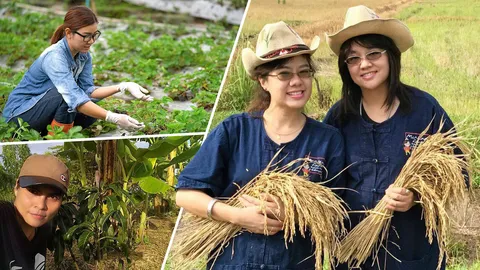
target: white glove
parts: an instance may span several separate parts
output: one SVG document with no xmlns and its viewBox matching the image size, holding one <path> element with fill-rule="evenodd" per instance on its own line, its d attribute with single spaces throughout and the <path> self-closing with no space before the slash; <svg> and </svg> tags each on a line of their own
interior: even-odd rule
<svg viewBox="0 0 480 270">
<path fill-rule="evenodd" d="M 123 95 L 127 89 L 136 99 L 140 99 L 146 101 L 153 101 L 153 97 L 149 95 L 144 95 L 149 93 L 149 91 L 144 88 L 136 83 L 132 82 L 123 82 L 119 84 L 119 90 Z"/>
<path fill-rule="evenodd" d="M 105 120 L 109 122 L 117 124 L 119 127 L 128 130 L 132 130 L 144 128 L 145 126 L 144 124 L 129 116 L 124 114 L 120 114 L 114 113 L 110 111 L 107 111 L 106 119 Z"/>
</svg>

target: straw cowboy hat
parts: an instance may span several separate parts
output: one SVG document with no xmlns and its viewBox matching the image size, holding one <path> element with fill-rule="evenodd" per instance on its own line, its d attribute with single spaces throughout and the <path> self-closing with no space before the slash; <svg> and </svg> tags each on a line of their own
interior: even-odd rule
<svg viewBox="0 0 480 270">
<path fill-rule="evenodd" d="M 326 34 L 326 39 L 329 46 L 336 55 L 339 55 L 341 46 L 344 42 L 353 37 L 368 34 L 378 34 L 386 36 L 392 39 L 400 51 L 404 52 L 413 46 L 414 42 L 413 38 L 407 26 L 397 19 L 381 19 L 374 11 L 363 5 L 348 8 L 346 15 L 343 29 L 334 34 L 330 35 Z"/>
<path fill-rule="evenodd" d="M 253 79 L 255 79 L 253 74 L 256 67 L 263 64 L 276 60 L 304 54 L 313 54 L 317 49 L 320 43 L 320 37 L 316 35 L 313 39 L 310 46 L 307 46 L 300 36 L 289 26 L 284 21 L 274 23 L 265 25 L 259 34 L 255 52 L 249 48 L 244 48 L 242 51 L 242 61 L 247 74 Z"/>
</svg>

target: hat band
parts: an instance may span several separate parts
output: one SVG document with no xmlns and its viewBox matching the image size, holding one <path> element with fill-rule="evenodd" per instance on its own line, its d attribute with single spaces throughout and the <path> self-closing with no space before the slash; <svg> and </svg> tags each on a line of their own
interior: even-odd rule
<svg viewBox="0 0 480 270">
<path fill-rule="evenodd" d="M 307 46 L 302 44 L 298 44 L 288 47 L 284 48 L 276 50 L 277 51 L 270 52 L 262 56 L 261 58 L 268 59 L 289 54 L 292 54 L 301 51 L 305 50 L 309 50 L 311 49 Z"/>
</svg>

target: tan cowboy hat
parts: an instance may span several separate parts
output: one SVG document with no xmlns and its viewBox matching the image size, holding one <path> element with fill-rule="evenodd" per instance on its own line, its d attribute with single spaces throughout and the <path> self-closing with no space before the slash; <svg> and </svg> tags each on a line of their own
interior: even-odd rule
<svg viewBox="0 0 480 270">
<path fill-rule="evenodd" d="M 407 26 L 397 19 L 381 19 L 374 11 L 363 5 L 348 8 L 346 15 L 343 29 L 334 34 L 330 35 L 326 34 L 326 39 L 329 46 L 336 55 L 339 55 L 341 46 L 344 42 L 353 37 L 368 34 L 378 34 L 386 36 L 393 40 L 400 51 L 404 52 L 413 46 L 414 42 L 413 38 Z"/>
<path fill-rule="evenodd" d="M 253 75 L 256 67 L 263 64 L 279 59 L 291 57 L 304 54 L 314 54 L 320 43 L 320 37 L 316 35 L 313 39 L 310 46 L 307 46 L 300 36 L 289 26 L 284 21 L 280 21 L 275 23 L 265 25 L 259 34 L 256 47 L 256 52 L 249 48 L 244 48 L 242 51 L 242 61 L 247 74 L 253 79 L 255 79 Z"/>
</svg>

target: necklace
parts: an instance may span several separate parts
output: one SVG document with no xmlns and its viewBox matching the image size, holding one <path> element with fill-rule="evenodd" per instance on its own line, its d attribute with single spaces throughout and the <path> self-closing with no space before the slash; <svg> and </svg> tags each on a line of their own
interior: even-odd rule
<svg viewBox="0 0 480 270">
<path fill-rule="evenodd" d="M 284 137 L 287 136 L 294 134 L 299 131 L 303 128 L 306 122 L 306 120 L 299 128 L 291 132 L 287 133 L 279 133 L 275 131 L 271 131 L 274 133 L 275 137 L 277 140 L 281 140 L 282 136 Z M 263 121 L 266 128 L 268 126 L 266 121 L 264 117 Z"/>
<path fill-rule="evenodd" d="M 389 120 L 391 118 L 391 114 L 395 106 L 396 106 L 396 102 L 394 100 L 394 103 L 390 108 L 388 112 L 388 117 L 385 121 Z M 359 107 L 359 113 L 362 118 L 363 116 L 362 110 L 363 106 L 363 97 L 361 97 Z"/>
</svg>

